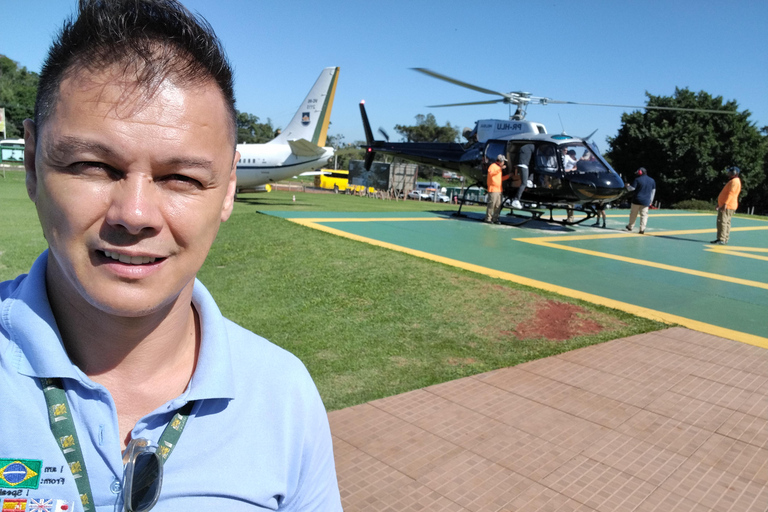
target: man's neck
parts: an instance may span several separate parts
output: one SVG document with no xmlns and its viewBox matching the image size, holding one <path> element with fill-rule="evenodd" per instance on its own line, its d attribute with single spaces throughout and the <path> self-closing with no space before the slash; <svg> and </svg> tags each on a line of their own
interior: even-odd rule
<svg viewBox="0 0 768 512">
<path fill-rule="evenodd" d="M 152 380 L 158 373 L 183 370 L 190 377 L 195 365 L 200 339 L 197 315 L 191 302 L 191 285 L 178 296 L 174 302 L 140 317 L 125 317 L 107 313 L 83 300 L 68 301 L 66 293 L 58 293 L 55 286 L 48 284 L 49 300 L 65 347 L 72 362 L 86 374 L 97 382 L 103 379 L 113 380 L 108 376 L 128 382 Z"/>
<path fill-rule="evenodd" d="M 49 300 L 68 354 L 73 363 L 94 381 L 107 388 L 113 400 L 117 411 L 121 450 L 126 447 L 132 436 L 132 431 L 140 419 L 183 393 L 188 386 L 197 363 L 201 339 L 201 330 L 199 317 L 191 302 L 191 285 L 177 297 L 173 304 L 141 317 L 123 317 L 105 313 L 83 300 L 73 301 L 66 300 L 66 293 L 59 293 L 49 283 L 48 288 Z"/>
</svg>

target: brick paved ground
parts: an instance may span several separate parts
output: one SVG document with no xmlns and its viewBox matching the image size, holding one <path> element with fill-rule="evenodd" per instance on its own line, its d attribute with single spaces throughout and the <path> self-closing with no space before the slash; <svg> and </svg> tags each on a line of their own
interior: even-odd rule
<svg viewBox="0 0 768 512">
<path fill-rule="evenodd" d="M 583 512 L 768 511 L 768 350 L 681 328 L 672 329 L 621 339 L 513 367 L 437 385 L 330 413 L 338 476 L 345 511 L 556 511 Z"/>
</svg>

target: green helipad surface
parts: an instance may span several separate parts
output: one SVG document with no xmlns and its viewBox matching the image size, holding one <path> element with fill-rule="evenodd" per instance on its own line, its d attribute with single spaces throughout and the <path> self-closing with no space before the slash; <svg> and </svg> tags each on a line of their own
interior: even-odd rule
<svg viewBox="0 0 768 512">
<path fill-rule="evenodd" d="M 759 218 L 737 217 L 733 219 L 730 244 L 725 247 L 708 243 L 715 238 L 715 215 L 656 210 L 651 213 L 645 235 L 623 231 L 627 221 L 627 212 L 616 212 L 608 216 L 608 230 L 583 225 L 566 227 L 534 220 L 519 227 L 510 226 L 521 221 L 510 216 L 502 220 L 509 225 L 490 225 L 479 222 L 479 213 L 463 219 L 449 216 L 450 212 L 420 213 L 360 213 L 264 212 L 314 228 L 500 278 L 551 291 L 670 323 L 676 323 L 700 331 L 768 348 L 768 221 Z"/>
</svg>

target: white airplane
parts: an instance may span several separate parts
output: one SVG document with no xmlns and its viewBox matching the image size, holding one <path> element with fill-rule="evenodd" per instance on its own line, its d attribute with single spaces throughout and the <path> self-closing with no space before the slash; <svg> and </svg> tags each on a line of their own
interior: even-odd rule
<svg viewBox="0 0 768 512">
<path fill-rule="evenodd" d="M 257 188 L 291 177 L 325 167 L 329 159 L 333 157 L 335 150 L 331 147 L 324 147 L 339 73 L 339 67 L 324 68 L 314 85 L 289 124 L 276 138 L 264 144 L 237 144 L 237 150 L 241 155 L 237 168 L 237 188 Z"/>
</svg>

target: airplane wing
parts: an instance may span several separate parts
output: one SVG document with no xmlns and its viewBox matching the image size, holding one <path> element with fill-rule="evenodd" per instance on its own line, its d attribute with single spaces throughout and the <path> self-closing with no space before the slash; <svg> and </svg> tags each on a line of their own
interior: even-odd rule
<svg viewBox="0 0 768 512">
<path fill-rule="evenodd" d="M 304 157 L 319 157 L 325 153 L 324 149 L 312 143 L 305 139 L 300 139 L 296 140 L 289 140 L 288 143 L 291 149 L 291 152 L 297 156 Z"/>
<path fill-rule="evenodd" d="M 301 176 L 312 176 L 325 175 L 329 175 L 332 173 L 329 171 L 308 171 L 298 174 Z"/>
</svg>

